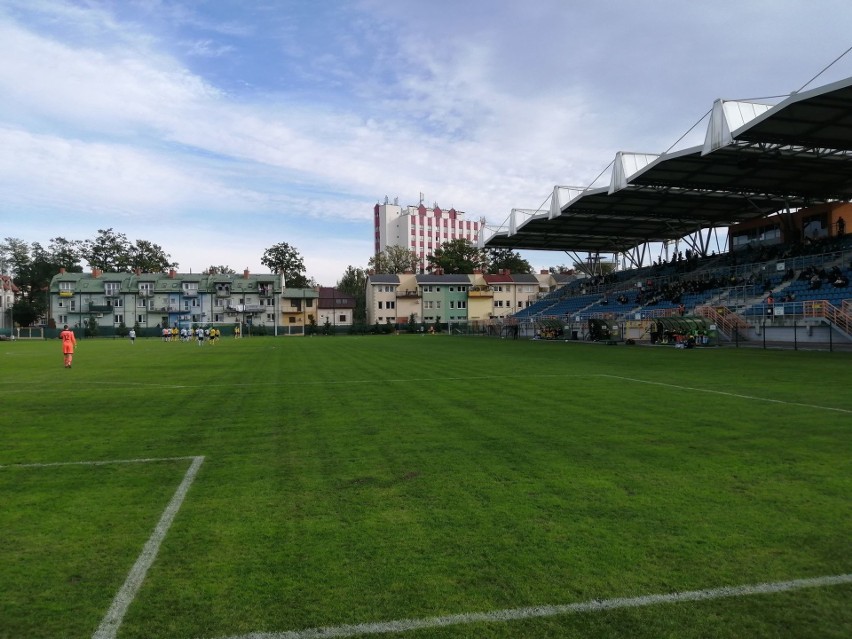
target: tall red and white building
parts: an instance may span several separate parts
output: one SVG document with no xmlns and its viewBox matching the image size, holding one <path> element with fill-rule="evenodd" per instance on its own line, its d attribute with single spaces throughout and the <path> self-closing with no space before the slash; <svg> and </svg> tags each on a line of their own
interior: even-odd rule
<svg viewBox="0 0 852 639">
<path fill-rule="evenodd" d="M 428 208 L 421 202 L 418 206 L 410 205 L 402 208 L 395 199 L 391 204 L 386 197 L 384 204 L 377 203 L 374 208 L 374 249 L 376 254 L 386 250 L 390 246 L 404 247 L 414 251 L 418 259 L 418 271 L 427 272 L 428 256 L 446 242 L 457 239 L 467 239 L 475 246 L 479 246 L 481 233 L 485 223 L 485 217 L 475 221 L 465 219 L 465 213 L 452 208 L 443 211 L 436 203 L 433 208 Z"/>
</svg>

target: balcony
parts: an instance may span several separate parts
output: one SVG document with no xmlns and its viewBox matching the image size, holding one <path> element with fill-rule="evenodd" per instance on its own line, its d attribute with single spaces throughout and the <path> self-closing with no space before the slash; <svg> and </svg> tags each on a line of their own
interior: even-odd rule
<svg viewBox="0 0 852 639">
<path fill-rule="evenodd" d="M 59 291 L 59 297 L 64 298 L 69 298 L 74 296 L 74 291 L 68 290 L 63 290 Z"/>
<path fill-rule="evenodd" d="M 197 297 L 198 295 L 198 289 L 183 289 L 182 292 L 182 296 L 185 297 Z"/>
<path fill-rule="evenodd" d="M 494 292 L 491 287 L 483 286 L 472 286 L 468 291 L 468 298 L 491 298 L 494 296 Z"/>
<path fill-rule="evenodd" d="M 420 298 L 422 293 L 417 289 L 396 289 L 396 298 Z"/>
<path fill-rule="evenodd" d="M 88 311 L 91 312 L 103 313 L 106 312 L 112 312 L 115 307 L 111 305 L 107 304 L 98 304 L 90 303 L 88 306 Z"/>
<path fill-rule="evenodd" d="M 258 293 L 260 297 L 267 298 L 274 296 L 274 289 L 272 285 L 263 284 L 258 287 Z"/>
<path fill-rule="evenodd" d="M 252 313 L 263 312 L 273 307 L 268 307 L 264 305 L 258 304 L 246 304 L 242 305 L 238 304 L 239 305 L 229 305 L 226 310 L 230 313 Z"/>
</svg>

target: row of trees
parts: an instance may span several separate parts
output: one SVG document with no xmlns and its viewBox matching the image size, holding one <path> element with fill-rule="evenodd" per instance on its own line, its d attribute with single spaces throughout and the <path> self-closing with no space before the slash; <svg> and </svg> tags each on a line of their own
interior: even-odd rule
<svg viewBox="0 0 852 639">
<path fill-rule="evenodd" d="M 148 273 L 161 273 L 179 266 L 159 244 L 146 240 L 131 241 L 123 234 L 111 228 L 99 230 L 95 239 L 69 240 L 63 237 L 52 238 L 46 248 L 37 242 L 28 243 L 20 239 L 7 237 L 0 245 L 0 273 L 11 272 L 13 281 L 20 291 L 11 310 L 17 324 L 27 326 L 48 315 L 50 280 L 63 268 L 68 272 L 83 272 L 83 263 L 106 272 L 131 272 L 137 270 Z M 529 273 L 532 269 L 528 262 L 509 249 L 479 249 L 466 240 L 458 239 L 445 244 L 428 257 L 431 270 L 441 269 L 448 274 L 470 273 L 477 269 L 494 272 L 500 269 L 509 269 L 515 273 Z M 366 321 L 365 292 L 368 271 L 380 274 L 392 274 L 416 270 L 418 262 L 415 252 L 403 247 L 389 247 L 386 251 L 370 258 L 366 269 L 349 265 L 336 284 L 337 289 L 353 297 L 356 302 L 355 321 Z M 305 274 L 304 260 L 298 250 L 283 241 L 264 250 L 261 261 L 272 273 L 283 274 L 288 287 L 297 288 L 315 286 L 316 282 Z M 236 273 L 228 265 L 212 265 L 204 272 L 213 274 Z"/>
</svg>

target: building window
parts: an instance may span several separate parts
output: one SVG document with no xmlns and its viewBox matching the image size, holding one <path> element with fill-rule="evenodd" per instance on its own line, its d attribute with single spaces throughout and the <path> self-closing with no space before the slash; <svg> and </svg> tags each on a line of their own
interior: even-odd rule
<svg viewBox="0 0 852 639">
<path fill-rule="evenodd" d="M 62 291 L 73 291 L 73 282 L 60 282 L 59 285 L 59 290 Z"/>
<path fill-rule="evenodd" d="M 136 320 L 138 324 L 140 324 L 144 323 L 144 316 L 142 315 L 137 315 L 137 319 Z"/>
<path fill-rule="evenodd" d="M 120 298 L 115 299 L 112 305 L 118 308 L 123 307 L 123 299 L 119 297 Z"/>
<path fill-rule="evenodd" d="M 274 314 L 268 313 L 266 315 L 266 321 L 269 322 L 273 322 L 274 320 Z"/>
<path fill-rule="evenodd" d="M 66 315 L 59 315 L 58 318 L 58 323 L 61 324 L 67 324 L 68 320 L 68 316 Z"/>
<path fill-rule="evenodd" d="M 339 322 L 346 322 L 346 315 L 340 315 L 338 319 Z"/>
<path fill-rule="evenodd" d="M 104 282 L 104 294 L 107 296 L 114 296 L 119 294 L 120 290 L 120 282 Z"/>
<path fill-rule="evenodd" d="M 386 305 L 386 308 L 389 309 L 394 309 L 395 307 L 395 301 L 388 301 Z"/>
<path fill-rule="evenodd" d="M 115 324 L 119 324 L 123 322 L 123 315 L 121 314 L 115 314 L 114 317 L 114 322 Z"/>
<path fill-rule="evenodd" d="M 460 300 L 459 302 L 458 300 L 458 304 L 457 308 L 460 309 L 464 309 L 468 306 L 466 306 L 466 301 L 464 300 Z"/>
<path fill-rule="evenodd" d="M 451 309 L 455 309 L 455 302 L 452 300 L 450 300 L 449 304 L 449 308 Z"/>
<path fill-rule="evenodd" d="M 296 318 L 291 316 L 291 317 L 288 318 L 290 324 L 296 323 Z"/>
<path fill-rule="evenodd" d="M 378 309 L 382 309 L 383 307 L 383 303 L 382 301 L 378 301 Z"/>
</svg>

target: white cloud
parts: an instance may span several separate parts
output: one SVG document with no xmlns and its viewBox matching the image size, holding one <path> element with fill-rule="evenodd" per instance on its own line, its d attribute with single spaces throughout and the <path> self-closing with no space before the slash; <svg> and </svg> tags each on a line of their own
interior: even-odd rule
<svg viewBox="0 0 852 639">
<path fill-rule="evenodd" d="M 268 245 L 287 240 L 302 252 L 310 271 L 366 263 L 372 247 L 371 205 L 385 194 L 411 204 L 422 191 L 428 199 L 501 224 L 513 207 L 536 208 L 556 184 L 588 186 L 619 150 L 660 153 L 700 117 L 717 97 L 741 98 L 796 89 L 840 52 L 852 8 L 837 0 L 818 4 L 797 2 L 688 4 L 678 2 L 577 4 L 554 0 L 534 2 L 377 0 L 343 3 L 338 11 L 298 11 L 252 4 L 228 14 L 227 5 L 150 1 L 125 4 L 6 0 L 0 19 L 0 207 L 71 213 L 94 225 L 117 214 L 130 226 L 162 215 L 197 225 L 199 215 L 211 222 L 203 243 L 176 243 L 172 258 L 187 264 L 229 263 L 259 269 L 259 256 Z M 267 82 L 262 87 L 226 73 L 257 66 Z M 848 59 L 816 83 L 826 82 L 851 68 Z M 165 244 L 152 227 L 138 236 Z M 127 6 L 138 10 L 131 19 L 118 17 Z M 213 247 L 227 257 L 199 257 Z M 323 40 L 296 36 L 322 32 Z"/>
</svg>

